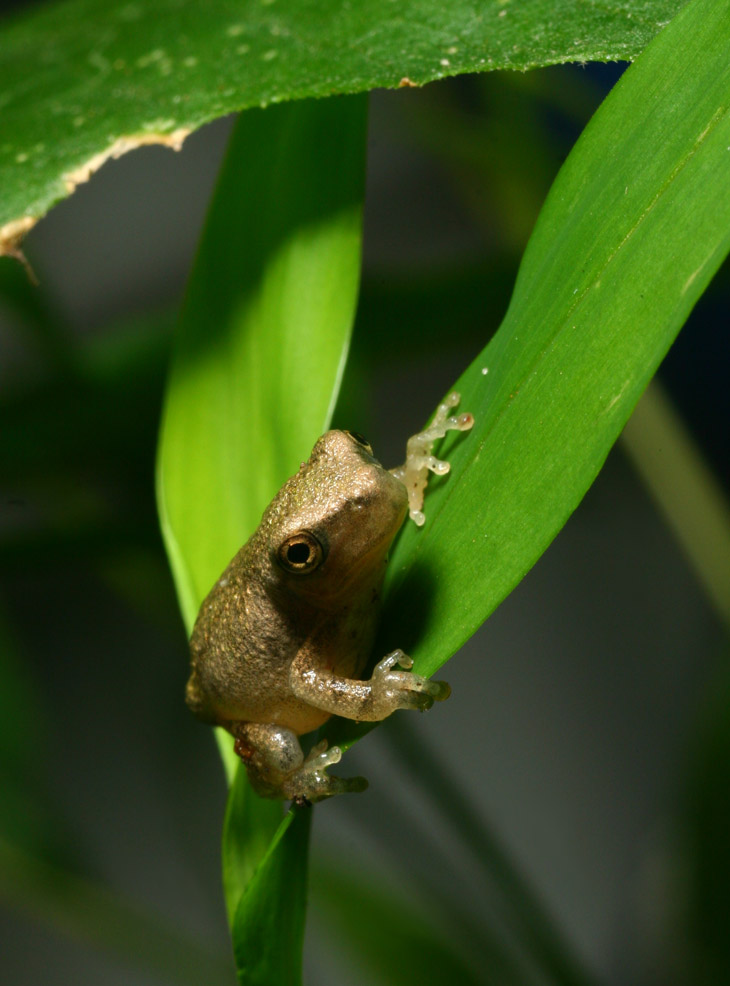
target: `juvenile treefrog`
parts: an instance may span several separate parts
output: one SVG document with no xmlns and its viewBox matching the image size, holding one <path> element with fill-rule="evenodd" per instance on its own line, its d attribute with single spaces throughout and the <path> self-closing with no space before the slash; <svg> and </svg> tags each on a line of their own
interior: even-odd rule
<svg viewBox="0 0 730 986">
<path fill-rule="evenodd" d="M 422 502 L 429 470 L 444 475 L 450 466 L 431 455 L 432 444 L 450 430 L 468 430 L 474 422 L 471 414 L 449 415 L 461 398 L 454 392 L 440 405 L 430 427 L 409 440 L 405 465 L 387 472 L 375 458 L 367 441 L 355 432 L 332 430 L 318 439 L 310 457 L 283 486 L 264 513 L 258 529 L 234 557 L 201 606 L 191 638 L 191 671 L 185 701 L 198 718 L 229 730 L 256 792 L 264 797 L 314 801 L 342 792 L 364 790 L 366 779 L 329 776 L 325 769 L 341 759 L 341 750 L 321 741 L 304 757 L 298 737 L 317 728 L 333 714 L 361 721 L 382 720 L 397 709 L 425 709 L 449 696 L 449 685 L 411 673 L 412 659 L 398 649 L 379 661 L 368 680 L 360 680 L 371 654 L 389 548 L 408 511 L 417 524 L 423 524 Z"/>
</svg>

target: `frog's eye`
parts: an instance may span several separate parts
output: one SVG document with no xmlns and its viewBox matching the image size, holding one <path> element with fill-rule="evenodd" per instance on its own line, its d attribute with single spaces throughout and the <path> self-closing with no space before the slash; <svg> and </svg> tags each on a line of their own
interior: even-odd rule
<svg viewBox="0 0 730 986">
<path fill-rule="evenodd" d="M 365 437 L 361 433 L 354 431 L 347 431 L 345 432 L 359 445 L 372 455 L 373 451 L 372 447 Z"/>
<path fill-rule="evenodd" d="M 324 561 L 324 551 L 321 544 L 314 535 L 307 531 L 300 531 L 286 539 L 278 549 L 278 561 L 284 569 L 290 572 L 300 574 L 307 574 L 315 570 Z"/>
</svg>

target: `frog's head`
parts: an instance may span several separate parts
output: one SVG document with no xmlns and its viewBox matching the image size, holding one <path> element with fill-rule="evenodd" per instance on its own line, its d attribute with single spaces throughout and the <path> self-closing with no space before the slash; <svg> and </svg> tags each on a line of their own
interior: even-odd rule
<svg viewBox="0 0 730 986">
<path fill-rule="evenodd" d="M 309 459 L 283 487 L 264 515 L 262 526 L 268 542 L 273 573 L 293 591 L 322 601 L 339 600 L 376 580 L 383 572 L 389 548 L 407 513 L 407 495 L 405 486 L 379 464 L 366 440 L 358 433 L 332 430 L 318 440 Z"/>
</svg>

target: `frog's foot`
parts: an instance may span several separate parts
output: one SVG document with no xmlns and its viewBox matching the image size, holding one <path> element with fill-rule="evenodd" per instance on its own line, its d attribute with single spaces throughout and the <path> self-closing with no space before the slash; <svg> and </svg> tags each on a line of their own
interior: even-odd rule
<svg viewBox="0 0 730 986">
<path fill-rule="evenodd" d="M 299 769 L 287 778 L 282 788 L 285 797 L 290 798 L 299 803 L 313 802 L 342 793 L 352 793 L 364 791 L 369 785 L 364 777 L 344 778 L 326 774 L 326 768 L 341 761 L 342 751 L 338 746 L 328 747 L 327 739 L 323 739 L 312 748 Z"/>
<path fill-rule="evenodd" d="M 274 724 L 234 723 L 229 728 L 236 738 L 235 750 L 245 764 L 252 787 L 261 797 L 291 799 L 301 804 L 312 802 L 340 793 L 363 791 L 367 786 L 367 779 L 360 777 L 344 779 L 328 775 L 327 768 L 341 759 L 342 751 L 337 746 L 327 749 L 326 739 L 315 745 L 305 759 L 297 736 L 292 730 Z"/>
<path fill-rule="evenodd" d="M 423 711 L 429 709 L 435 701 L 442 701 L 449 697 L 451 690 L 449 685 L 445 682 L 431 680 L 412 672 L 413 660 L 399 649 L 389 654 L 378 663 L 374 669 L 369 683 L 371 688 L 371 709 L 374 719 L 383 719 L 398 709 L 415 709 Z M 398 665 L 402 670 L 394 670 Z"/>
<path fill-rule="evenodd" d="M 409 516 L 420 527 L 425 521 L 425 515 L 422 510 L 424 496 L 429 472 L 442 476 L 450 471 L 450 465 L 447 461 L 438 459 L 432 454 L 433 444 L 450 430 L 463 431 L 469 430 L 474 424 L 474 416 L 466 412 L 456 416 L 448 413 L 460 403 L 460 395 L 456 392 L 451 392 L 439 406 L 430 425 L 423 431 L 410 438 L 407 443 L 406 462 L 402 465 L 389 471 L 403 482 L 407 489 L 409 501 Z"/>
</svg>

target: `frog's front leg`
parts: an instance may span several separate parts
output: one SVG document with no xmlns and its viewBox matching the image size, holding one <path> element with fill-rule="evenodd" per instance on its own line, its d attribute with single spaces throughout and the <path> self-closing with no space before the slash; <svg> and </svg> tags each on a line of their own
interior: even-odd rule
<svg viewBox="0 0 730 986">
<path fill-rule="evenodd" d="M 444 475 L 450 471 L 450 462 L 438 459 L 432 453 L 434 444 L 439 439 L 444 437 L 448 431 L 467 431 L 474 425 L 474 416 L 468 412 L 455 416 L 449 412 L 458 405 L 461 399 L 459 393 L 452 391 L 438 407 L 431 424 L 423 431 L 411 437 L 407 442 L 406 460 L 401 466 L 388 470 L 405 485 L 408 494 L 410 518 L 420 527 L 425 523 L 425 515 L 422 509 L 429 471 L 439 475 Z"/>
<path fill-rule="evenodd" d="M 326 739 L 316 744 L 305 759 L 297 735 L 291 730 L 280 725 L 238 722 L 231 724 L 231 730 L 236 737 L 235 750 L 245 764 L 252 787 L 261 797 L 291 799 L 300 803 L 316 801 L 339 793 L 364 791 L 367 787 L 367 780 L 361 777 L 344 779 L 326 774 L 327 767 L 340 761 L 342 754 L 338 746 L 327 749 Z"/>
<path fill-rule="evenodd" d="M 414 661 L 401 650 L 393 651 L 376 665 L 369 680 L 365 681 L 342 677 L 322 665 L 305 648 L 293 661 L 290 672 L 290 687 L 295 696 L 310 705 L 332 714 L 359 721 L 380 721 L 398 709 L 428 710 L 434 702 L 447 699 L 451 691 L 448 683 L 430 680 L 410 671 Z"/>
</svg>

